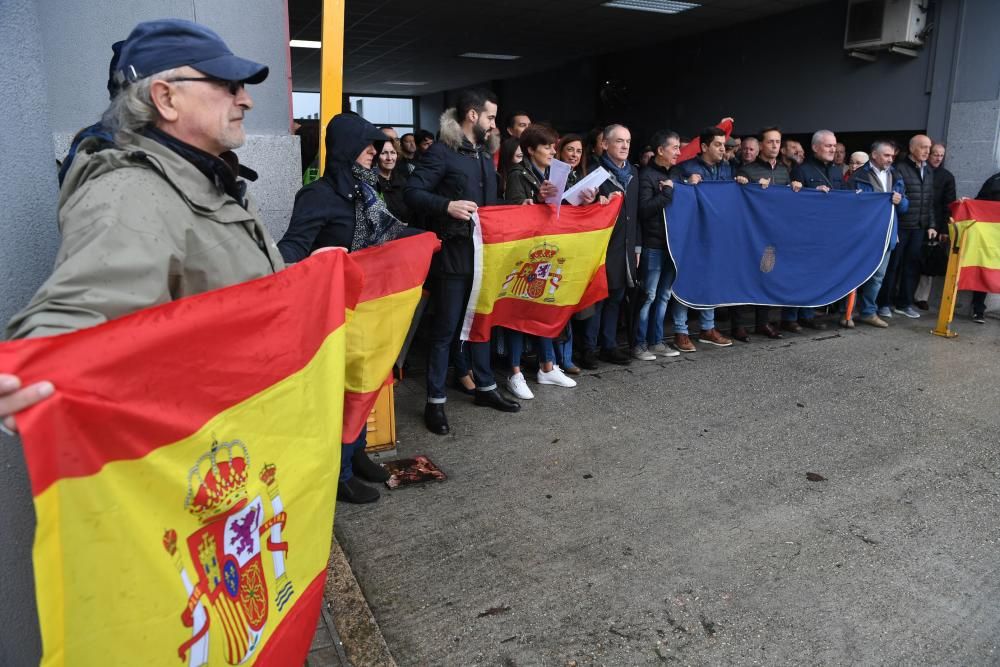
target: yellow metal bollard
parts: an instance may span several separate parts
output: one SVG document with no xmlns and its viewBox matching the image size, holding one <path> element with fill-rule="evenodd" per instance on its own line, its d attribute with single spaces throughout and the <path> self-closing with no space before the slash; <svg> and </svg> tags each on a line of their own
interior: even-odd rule
<svg viewBox="0 0 1000 667">
<path fill-rule="evenodd" d="M 950 324 L 953 320 L 961 258 L 961 240 L 959 236 L 959 230 L 952 219 L 949 225 L 952 245 L 948 263 L 944 287 L 936 327 L 931 333 L 942 337 L 951 338 L 957 337 L 958 334 L 950 330 Z"/>
</svg>

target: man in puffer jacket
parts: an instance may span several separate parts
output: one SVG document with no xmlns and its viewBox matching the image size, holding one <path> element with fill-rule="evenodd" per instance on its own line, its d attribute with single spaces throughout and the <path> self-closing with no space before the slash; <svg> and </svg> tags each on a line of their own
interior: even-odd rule
<svg viewBox="0 0 1000 667">
<path fill-rule="evenodd" d="M 914 319 L 921 317 L 913 305 L 913 296 L 918 282 L 921 252 L 925 239 L 936 239 L 934 199 L 934 169 L 927 163 L 932 143 L 928 136 L 916 135 L 910 139 L 908 155 L 896 163 L 896 168 L 903 179 L 910 210 L 899 217 L 899 242 L 890 259 L 885 278 L 878 299 L 880 317 L 890 317 L 895 313 Z"/>
</svg>

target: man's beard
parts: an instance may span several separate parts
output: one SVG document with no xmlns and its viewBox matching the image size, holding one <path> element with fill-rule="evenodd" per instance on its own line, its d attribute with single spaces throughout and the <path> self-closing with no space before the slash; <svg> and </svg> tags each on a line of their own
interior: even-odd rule
<svg viewBox="0 0 1000 667">
<path fill-rule="evenodd" d="M 475 140 L 477 145 L 484 144 L 486 140 L 489 133 L 489 130 L 481 127 L 480 125 L 476 124 L 473 128 Z"/>
</svg>

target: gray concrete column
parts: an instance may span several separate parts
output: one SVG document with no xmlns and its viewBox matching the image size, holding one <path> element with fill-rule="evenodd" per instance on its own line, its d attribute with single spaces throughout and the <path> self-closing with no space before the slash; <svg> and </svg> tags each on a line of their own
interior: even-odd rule
<svg viewBox="0 0 1000 667">
<path fill-rule="evenodd" d="M 57 185 L 55 161 L 52 154 L 52 133 L 47 98 L 39 20 L 33 0 L 5 0 L 0 28 L 0 94 L 4 100 L 0 120 L 0 215 L 3 239 L 0 243 L 0 323 L 4 324 L 30 297 L 50 272 L 58 245 L 56 210 Z M 34 594 L 34 578 L 31 558 L 35 520 L 30 489 L 19 441 L 0 435 L 0 544 L 4 545 L 0 555 L 0 666 L 38 665 L 41 651 Z"/>
<path fill-rule="evenodd" d="M 955 54 L 956 61 L 952 95 L 947 130 L 948 153 L 947 166 L 955 175 L 958 195 L 973 197 L 987 177 L 1000 170 L 1000 52 L 995 45 L 996 29 L 1000 24 L 1000 4 L 992 0 L 962 0 L 959 15 Z"/>
</svg>

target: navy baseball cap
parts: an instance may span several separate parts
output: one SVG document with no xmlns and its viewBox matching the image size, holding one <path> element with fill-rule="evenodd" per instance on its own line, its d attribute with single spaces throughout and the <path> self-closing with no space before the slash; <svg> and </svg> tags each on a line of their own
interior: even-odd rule
<svg viewBox="0 0 1000 667">
<path fill-rule="evenodd" d="M 265 80 L 269 72 L 267 66 L 235 56 L 218 34 L 203 25 L 180 19 L 162 19 L 139 23 L 129 35 L 122 47 L 116 76 L 124 87 L 131 83 L 159 72 L 183 66 L 191 66 L 206 75 L 217 79 L 257 84 Z"/>
</svg>

